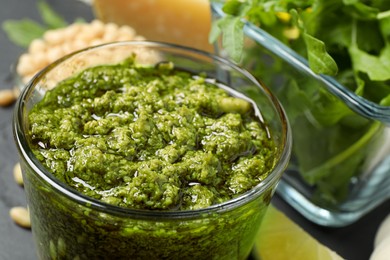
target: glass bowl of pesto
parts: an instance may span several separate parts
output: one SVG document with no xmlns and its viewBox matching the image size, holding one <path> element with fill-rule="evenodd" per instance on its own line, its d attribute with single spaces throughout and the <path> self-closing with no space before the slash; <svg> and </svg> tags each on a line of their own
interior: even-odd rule
<svg viewBox="0 0 390 260">
<path fill-rule="evenodd" d="M 15 107 L 14 126 L 15 140 L 20 153 L 22 169 L 36 247 L 39 259 L 246 259 L 251 251 L 260 223 L 288 161 L 292 143 L 288 121 L 277 99 L 258 81 L 248 73 L 225 59 L 194 49 L 161 43 L 133 41 L 107 44 L 78 51 L 55 62 L 37 74 L 22 92 Z"/>
<path fill-rule="evenodd" d="M 389 3 L 384 1 L 349 2 L 339 1 L 326 2 L 320 1 L 292 2 L 275 1 L 271 3 L 264 1 L 216 1 L 211 6 L 215 25 L 221 25 L 225 29 L 230 22 L 243 36 L 244 48 L 239 65 L 255 76 L 262 75 L 262 80 L 279 99 L 286 111 L 292 129 L 293 143 L 291 160 L 287 170 L 278 186 L 277 193 L 309 220 L 322 226 L 342 227 L 355 222 L 381 204 L 390 202 L 390 131 L 388 127 L 390 120 L 390 108 L 388 104 L 390 91 L 388 62 L 389 38 L 382 38 L 381 34 L 388 34 L 389 19 L 388 14 Z M 218 42 L 216 53 L 235 52 Z M 366 49 L 374 45 L 377 50 L 366 53 Z M 357 45 L 353 44 L 352 36 L 357 37 Z M 333 62 L 325 50 L 329 52 L 337 63 Z M 335 72 L 338 65 L 338 73 L 334 76 L 328 75 Z M 365 12 L 370 12 L 373 16 L 368 16 Z M 369 31 L 370 36 L 363 36 Z M 363 12 L 358 14 L 358 9 Z"/>
</svg>

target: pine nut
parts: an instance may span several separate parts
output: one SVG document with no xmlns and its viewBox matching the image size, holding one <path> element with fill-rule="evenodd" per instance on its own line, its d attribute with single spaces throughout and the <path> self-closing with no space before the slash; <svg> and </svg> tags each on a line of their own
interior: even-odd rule
<svg viewBox="0 0 390 260">
<path fill-rule="evenodd" d="M 5 90 L 0 90 L 0 106 L 5 107 L 11 105 L 16 99 L 16 97 L 13 90 L 11 89 L 3 89 Z"/>
<path fill-rule="evenodd" d="M 22 171 L 21 170 L 20 163 L 16 163 L 18 164 L 15 164 L 13 171 L 14 179 L 18 185 L 23 186 L 24 182 L 23 181 Z"/>
<path fill-rule="evenodd" d="M 28 209 L 24 207 L 12 207 L 9 213 L 12 220 L 18 225 L 24 228 L 31 228 L 30 215 Z"/>
<path fill-rule="evenodd" d="M 119 40 L 140 40 L 145 38 L 140 38 L 132 27 L 125 25 L 120 26 L 114 23 L 104 23 L 99 20 L 93 20 L 92 22 L 83 24 L 79 23 L 74 23 L 64 28 L 55 29 L 46 31 L 42 38 L 33 40 L 28 49 L 27 53 L 21 55 L 18 62 L 16 70 L 25 83 L 37 72 L 42 69 L 50 63 L 59 58 L 76 50 L 84 48 L 88 46 Z"/>
<path fill-rule="evenodd" d="M 31 53 L 35 53 L 42 52 L 46 51 L 46 43 L 41 39 L 34 39 L 29 46 L 28 52 Z"/>
</svg>

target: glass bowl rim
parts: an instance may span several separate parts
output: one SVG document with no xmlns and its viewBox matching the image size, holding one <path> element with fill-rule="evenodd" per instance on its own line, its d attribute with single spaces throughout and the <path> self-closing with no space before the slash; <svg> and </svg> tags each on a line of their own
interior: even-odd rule
<svg viewBox="0 0 390 260">
<path fill-rule="evenodd" d="M 121 42 L 114 42 L 88 47 L 71 53 L 55 61 L 39 72 L 33 77 L 22 91 L 15 106 L 13 120 L 13 126 L 14 138 L 21 157 L 39 178 L 52 188 L 56 192 L 75 202 L 79 205 L 90 208 L 97 211 L 124 217 L 141 218 L 166 219 L 174 219 L 193 218 L 200 217 L 206 214 L 226 212 L 232 210 L 253 200 L 256 196 L 269 188 L 273 183 L 278 181 L 287 165 L 290 157 L 292 142 L 291 129 L 286 115 L 283 108 L 277 98 L 270 92 L 268 88 L 261 83 L 248 72 L 228 60 L 207 52 L 189 47 L 168 43 L 152 41 L 125 41 Z M 22 126 L 24 108 L 28 94 L 45 74 L 70 58 L 83 53 L 96 50 L 107 47 L 126 46 L 129 45 L 135 46 L 140 45 L 148 47 L 161 47 L 171 49 L 179 49 L 187 53 L 194 53 L 209 58 L 219 63 L 230 67 L 242 74 L 254 84 L 261 88 L 272 104 L 279 115 L 283 130 L 281 143 L 284 145 L 276 164 L 267 177 L 257 185 L 250 190 L 233 199 L 201 209 L 191 210 L 155 210 L 133 209 L 112 205 L 90 197 L 81 193 L 62 182 L 52 175 L 38 160 L 32 152 L 27 141 L 27 135 Z"/>
</svg>

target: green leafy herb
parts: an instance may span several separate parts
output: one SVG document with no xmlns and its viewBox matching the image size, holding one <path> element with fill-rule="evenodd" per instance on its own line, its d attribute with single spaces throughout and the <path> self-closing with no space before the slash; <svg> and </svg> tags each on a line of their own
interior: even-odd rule
<svg viewBox="0 0 390 260">
<path fill-rule="evenodd" d="M 349 50 L 353 63 L 354 69 L 359 72 L 362 72 L 367 74 L 371 80 L 378 81 L 384 81 L 390 79 L 390 58 L 388 48 L 389 50 L 390 46 L 383 50 L 383 55 L 376 56 L 360 50 L 357 46 L 350 46 Z"/>
<path fill-rule="evenodd" d="M 382 105 L 390 105 L 390 0 L 274 0 L 226 0 L 223 5 L 224 16 L 216 20 L 213 25 L 218 28 L 210 32 L 210 41 L 216 41 L 221 34 L 224 48 L 231 58 L 244 66 L 265 82 L 278 97 L 285 108 L 292 126 L 294 143 L 292 167 L 298 167 L 302 177 L 314 190 L 320 204 L 334 205 L 347 197 L 352 177 L 361 175 L 369 153 L 372 153 L 371 146 L 378 137 L 378 133 L 383 129 L 380 123 L 371 121 L 355 113 L 341 100 L 335 97 L 314 80 L 304 78 L 291 67 L 259 45 L 239 48 L 243 38 L 243 25 L 248 22 L 260 27 L 308 60 L 309 66 L 313 72 L 332 76 L 344 86 L 364 98 Z M 229 22 L 234 20 L 237 24 L 233 31 Z M 273 62 L 257 62 L 261 59 Z"/>
<path fill-rule="evenodd" d="M 31 41 L 42 36 L 46 30 L 46 29 L 36 22 L 32 20 L 28 19 L 24 19 L 19 21 L 13 20 L 8 20 L 3 23 L 3 29 L 7 34 L 10 40 L 16 44 L 22 47 L 28 47 Z"/>
<path fill-rule="evenodd" d="M 241 32 L 242 32 L 243 24 L 238 17 L 228 17 L 227 19 L 223 20 L 223 22 L 220 26 L 224 26 L 225 30 L 223 36 L 223 48 L 227 50 L 228 52 L 232 54 L 232 58 L 235 60 L 239 60 L 241 58 L 243 47 L 244 36 Z"/>
<path fill-rule="evenodd" d="M 67 26 L 67 24 L 66 20 L 62 17 L 50 7 L 47 3 L 42 0 L 39 0 L 37 6 L 40 14 L 42 18 L 42 19 L 47 26 L 48 27 L 53 29 Z"/>
<path fill-rule="evenodd" d="M 68 24 L 60 15 L 50 8 L 50 6 L 42 0 L 38 2 L 37 7 L 40 14 L 44 23 L 43 25 L 37 22 L 27 18 L 20 20 L 7 20 L 3 22 L 2 27 L 5 32 L 10 40 L 17 45 L 24 48 L 28 47 L 32 40 L 42 37 L 45 32 L 49 29 L 54 29 L 64 27 Z"/>
<path fill-rule="evenodd" d="M 307 48 L 308 58 L 309 64 L 313 71 L 317 73 L 332 75 L 336 75 L 338 68 L 336 63 L 331 56 L 327 53 L 326 48 L 324 42 L 317 39 L 306 33 L 303 34 Z"/>
</svg>

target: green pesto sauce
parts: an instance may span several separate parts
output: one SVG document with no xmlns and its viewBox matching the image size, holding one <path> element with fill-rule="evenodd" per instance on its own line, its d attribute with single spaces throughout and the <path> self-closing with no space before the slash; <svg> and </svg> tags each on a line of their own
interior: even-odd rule
<svg viewBox="0 0 390 260">
<path fill-rule="evenodd" d="M 203 208 L 229 200 L 249 190 L 263 180 L 274 166 L 275 147 L 265 125 L 261 123 L 250 101 L 233 95 L 204 77 L 175 69 L 170 63 L 154 67 L 140 67 L 130 59 L 120 64 L 99 66 L 87 69 L 79 74 L 61 82 L 54 88 L 46 93 L 42 100 L 33 108 L 29 115 L 31 136 L 34 153 L 47 169 L 62 181 L 82 193 L 110 204 L 128 208 L 166 210 L 187 210 Z"/>
</svg>

